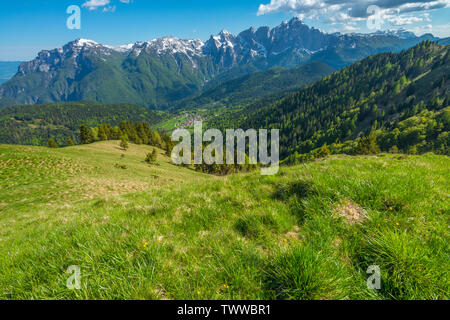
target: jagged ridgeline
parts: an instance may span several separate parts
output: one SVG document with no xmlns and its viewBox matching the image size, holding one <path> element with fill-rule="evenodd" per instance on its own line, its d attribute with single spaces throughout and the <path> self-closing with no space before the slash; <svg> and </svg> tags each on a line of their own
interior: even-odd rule
<svg viewBox="0 0 450 320">
<path fill-rule="evenodd" d="M 396 150 L 413 153 L 432 151 L 449 155 L 450 105 L 449 87 L 450 73 L 449 46 L 443 46 L 427 41 L 400 53 L 385 53 L 373 56 L 343 69 L 299 91 L 273 103 L 256 103 L 240 111 L 216 118 L 208 125 L 212 127 L 227 128 L 281 128 L 280 150 L 282 158 L 290 157 L 290 161 L 298 161 L 304 159 L 304 154 L 315 153 L 354 153 L 360 142 L 360 137 L 372 135 L 376 137 L 376 142 L 382 151 Z M 316 150 L 326 145 L 326 150 Z"/>
<path fill-rule="evenodd" d="M 0 106 L 87 100 L 105 103 L 129 103 L 160 108 L 171 107 L 175 103 L 201 92 L 205 86 L 212 86 L 256 72 L 275 67 L 291 68 L 315 61 L 320 61 L 334 68 L 338 69 L 376 53 L 401 50 L 412 46 L 426 39 L 439 40 L 430 34 L 419 37 L 407 32 L 363 34 L 328 34 L 307 26 L 300 19 L 295 18 L 274 28 L 265 27 L 248 29 L 236 36 L 228 32 L 224 31 L 204 42 L 200 40 L 185 40 L 169 37 L 116 47 L 97 43 L 91 40 L 79 39 L 57 49 L 41 51 L 33 61 L 21 64 L 16 75 L 0 87 Z"/>
<path fill-rule="evenodd" d="M 108 124 L 112 126 L 118 126 L 123 120 L 134 122 L 145 122 L 151 125 L 160 122 L 164 116 L 163 112 L 153 111 L 147 108 L 134 105 L 120 104 L 104 105 L 93 102 L 70 102 L 66 103 L 61 103 L 37 105 L 26 105 L 10 107 L 0 109 L 0 143 L 9 144 L 38 145 L 47 145 L 48 139 L 53 138 L 58 145 L 66 145 L 68 136 L 75 142 L 79 142 L 79 128 L 83 124 L 89 127 L 95 127 L 100 124 Z"/>
</svg>

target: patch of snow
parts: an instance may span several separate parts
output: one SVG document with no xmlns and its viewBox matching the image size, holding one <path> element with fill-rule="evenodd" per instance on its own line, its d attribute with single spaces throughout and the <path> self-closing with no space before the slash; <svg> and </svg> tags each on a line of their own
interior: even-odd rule
<svg viewBox="0 0 450 320">
<path fill-rule="evenodd" d="M 83 47 L 86 46 L 94 46 L 98 45 L 98 43 L 92 40 L 86 39 L 78 39 L 75 41 L 75 45 Z"/>
<path fill-rule="evenodd" d="M 134 44 L 132 43 L 129 44 L 117 46 L 113 46 L 107 45 L 104 46 L 114 51 L 121 52 L 123 53 L 128 52 L 133 48 Z"/>
</svg>

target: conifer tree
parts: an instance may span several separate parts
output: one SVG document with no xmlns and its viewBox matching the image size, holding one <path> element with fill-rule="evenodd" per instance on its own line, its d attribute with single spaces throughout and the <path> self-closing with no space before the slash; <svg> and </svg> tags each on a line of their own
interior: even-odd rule
<svg viewBox="0 0 450 320">
<path fill-rule="evenodd" d="M 152 152 L 147 154 L 145 161 L 146 162 L 150 164 L 155 164 L 157 160 L 157 152 L 156 147 L 155 149 L 154 147 Z"/>
<path fill-rule="evenodd" d="M 94 138 L 90 129 L 85 125 L 81 125 L 80 130 L 80 140 L 81 144 L 89 144 L 93 142 L 94 142 Z"/>
<path fill-rule="evenodd" d="M 70 146 L 68 147 L 73 146 L 74 146 L 74 143 L 72 139 L 70 138 L 72 137 L 67 137 L 66 142 L 67 140 L 67 146 Z"/>
<path fill-rule="evenodd" d="M 107 137 L 105 129 L 103 125 L 99 125 L 98 132 L 98 137 L 100 141 L 104 141 L 108 139 L 108 137 Z"/>
<path fill-rule="evenodd" d="M 56 143 L 53 138 L 50 138 L 48 141 L 48 147 L 53 148 L 59 148 L 59 147 Z"/>
<path fill-rule="evenodd" d="M 120 147 L 126 151 L 127 149 L 128 151 L 129 146 L 128 142 L 125 136 L 123 135 L 122 135 L 120 143 Z"/>
</svg>

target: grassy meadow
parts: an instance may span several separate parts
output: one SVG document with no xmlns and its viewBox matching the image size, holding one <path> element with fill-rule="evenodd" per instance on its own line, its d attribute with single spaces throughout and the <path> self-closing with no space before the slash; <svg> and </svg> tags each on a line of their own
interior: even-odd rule
<svg viewBox="0 0 450 320">
<path fill-rule="evenodd" d="M 144 160 L 151 147 L 131 144 L 129 151 L 120 150 L 117 140 L 58 149 L 35 147 L 0 145 L 0 299 L 448 299 L 450 294 L 449 261 L 450 157 L 429 154 L 421 156 L 387 155 L 358 157 L 336 156 L 303 165 L 282 168 L 277 176 L 262 176 L 257 172 L 219 177 L 202 174 L 188 168 L 173 166 L 160 149 L 156 165 L 145 164 Z M 81 268 L 81 290 L 68 290 L 66 268 L 75 264 Z M 381 290 L 368 290 L 366 269 L 377 264 L 381 271 Z"/>
</svg>

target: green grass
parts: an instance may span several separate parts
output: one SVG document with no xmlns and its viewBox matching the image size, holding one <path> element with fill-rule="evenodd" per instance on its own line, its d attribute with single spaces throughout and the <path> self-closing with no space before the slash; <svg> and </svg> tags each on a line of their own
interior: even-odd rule
<svg viewBox="0 0 450 320">
<path fill-rule="evenodd" d="M 258 172 L 221 177 L 203 175 L 187 168 L 177 168 L 160 152 L 157 165 L 148 165 L 143 160 L 152 147 L 131 145 L 127 153 L 120 150 L 117 142 L 104 142 L 91 145 L 52 150 L 38 147 L 0 146 L 0 298 L 5 299 L 449 299 L 449 222 L 450 158 L 436 155 L 358 157 L 334 156 L 325 160 L 294 167 L 283 167 L 277 176 L 261 176 Z M 367 268 L 371 265 L 380 265 L 382 288 L 374 291 L 366 288 Z M 70 290 L 65 287 L 69 275 L 64 272 L 71 264 L 81 267 L 81 290 Z M 360 212 L 356 222 L 348 218 L 348 212 Z"/>
</svg>

